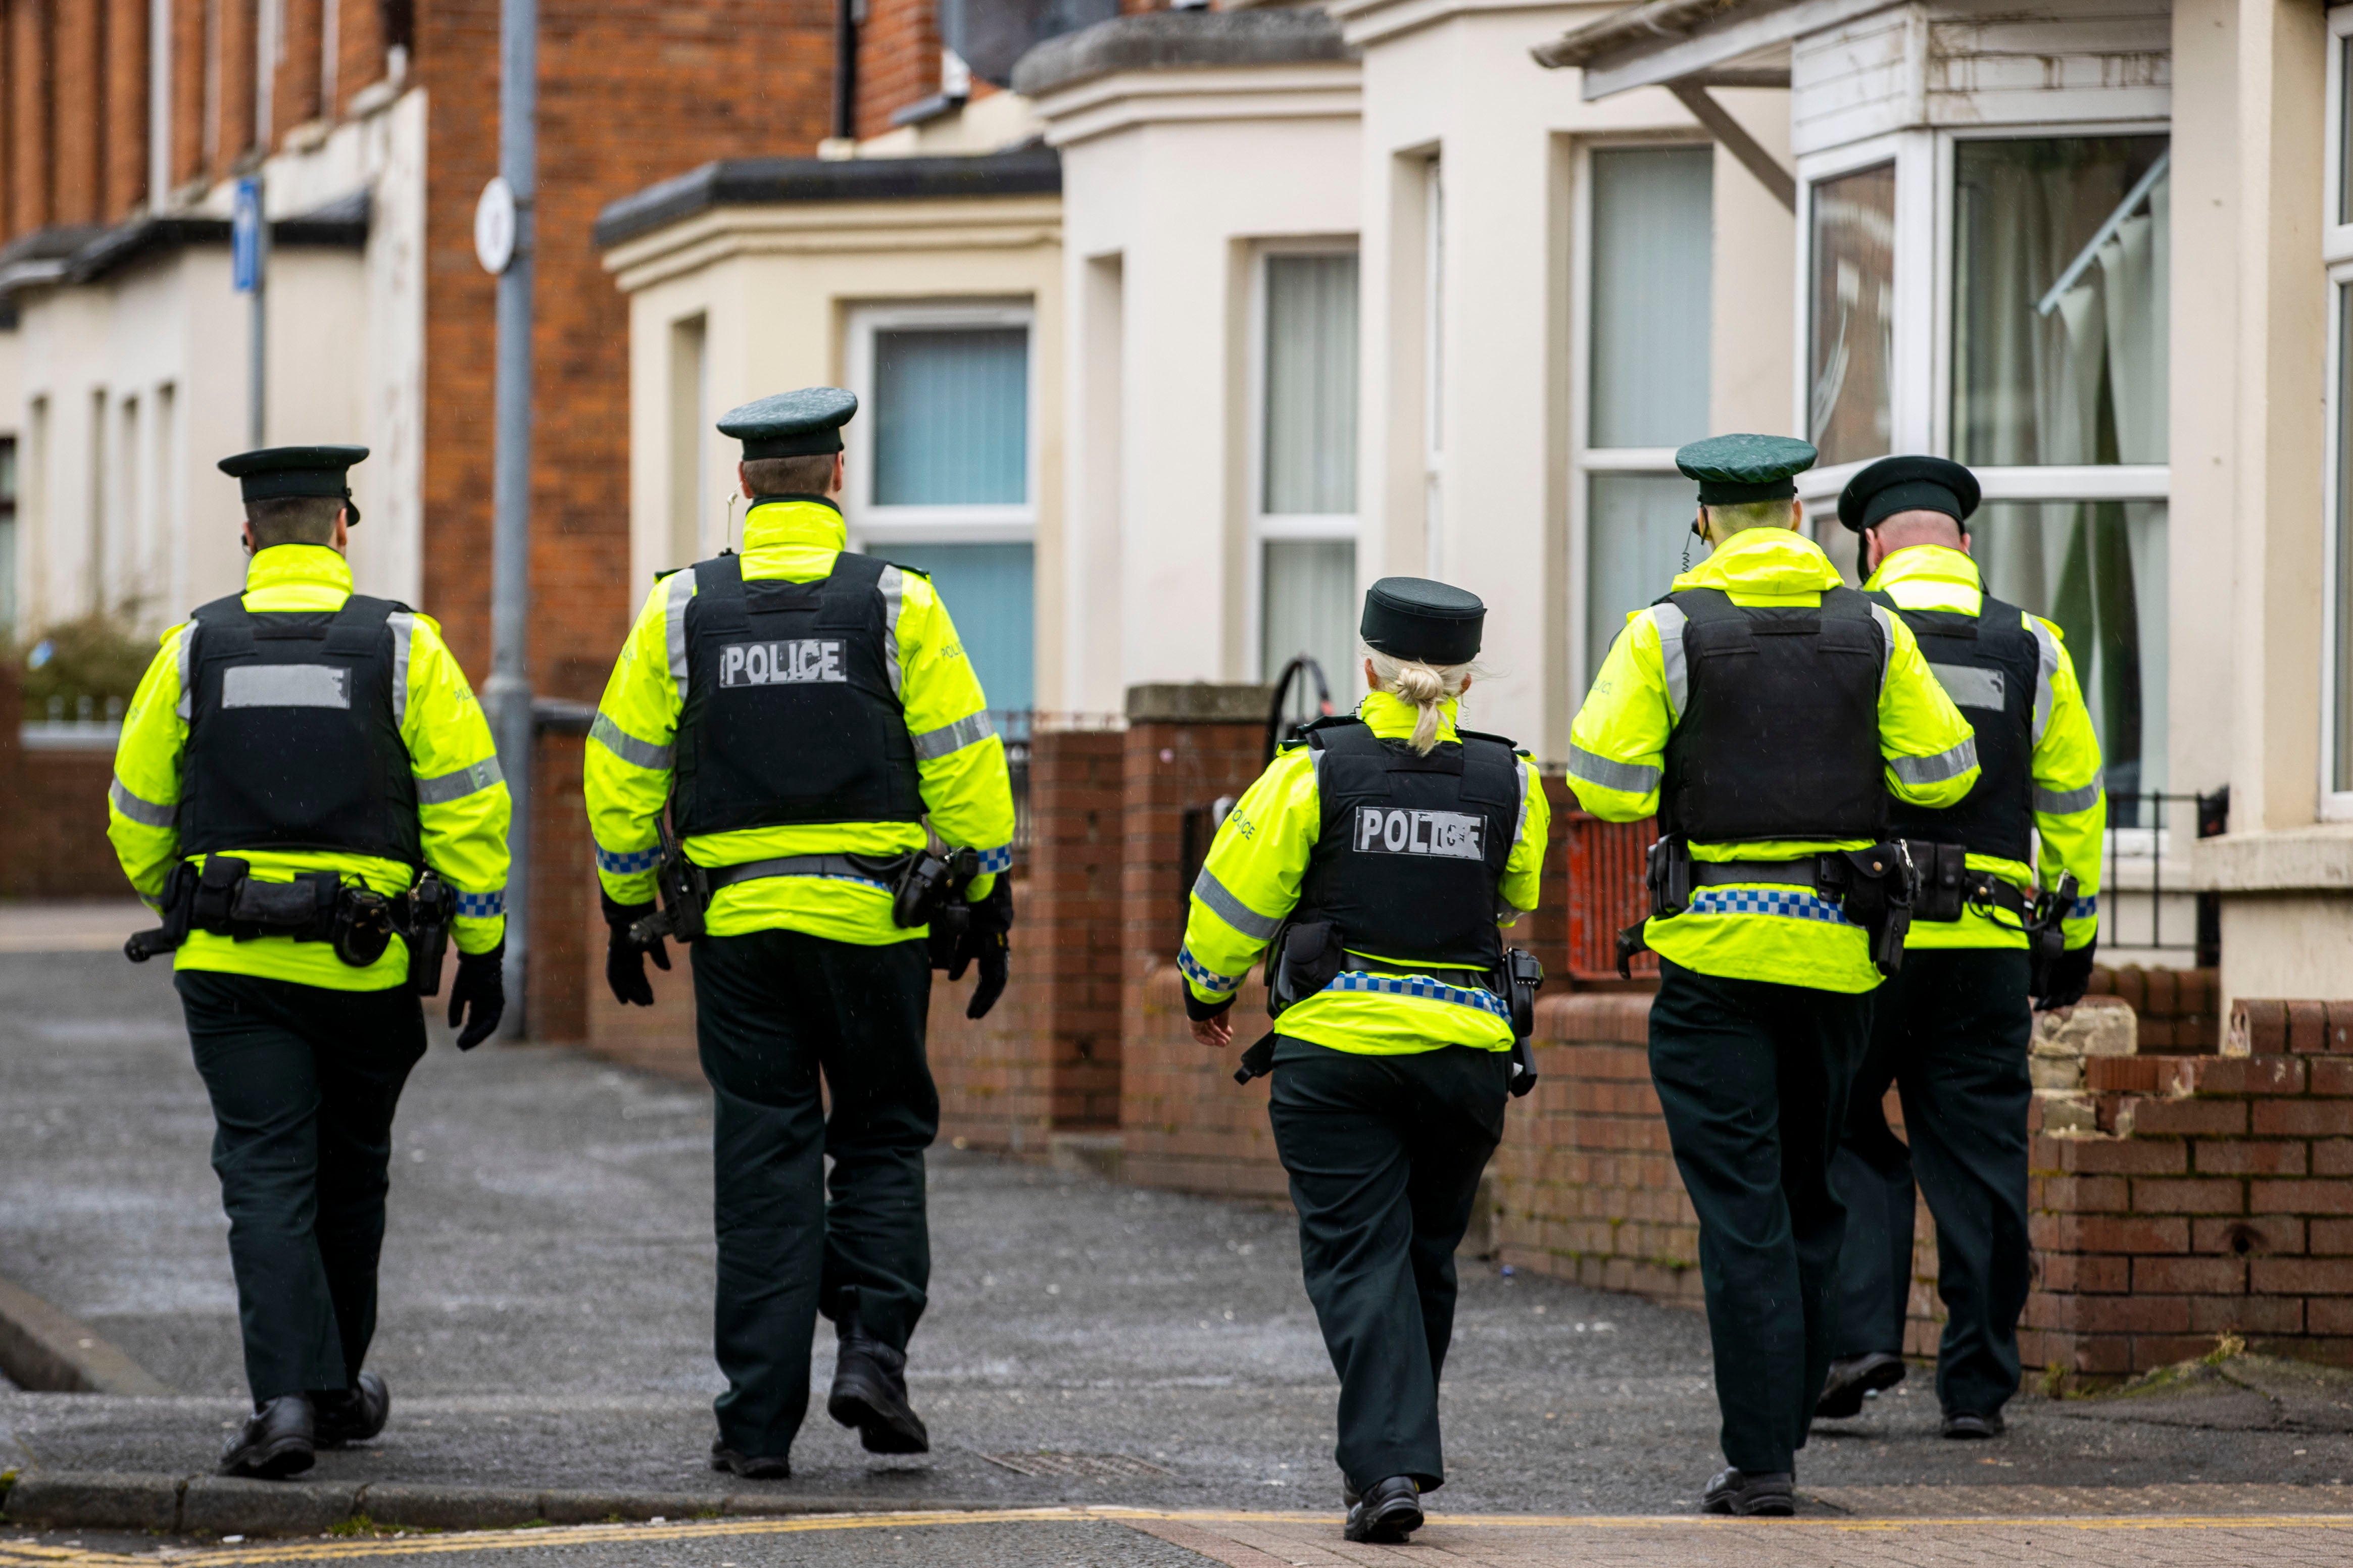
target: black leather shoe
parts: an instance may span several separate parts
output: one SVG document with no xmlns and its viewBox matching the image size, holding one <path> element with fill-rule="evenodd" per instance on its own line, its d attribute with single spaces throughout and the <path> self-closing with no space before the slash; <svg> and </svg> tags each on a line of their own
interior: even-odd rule
<svg viewBox="0 0 2353 1568">
<path fill-rule="evenodd" d="M 840 1338 L 836 1372 L 826 1409 L 837 1424 L 859 1429 L 865 1450 L 880 1454 L 918 1454 L 929 1452 L 928 1430 L 909 1404 L 904 1379 L 905 1353 L 855 1331 Z"/>
<path fill-rule="evenodd" d="M 1702 1513 L 1749 1517 L 1788 1517 L 1795 1514 L 1793 1473 L 1789 1472 L 1748 1473 L 1728 1467 L 1712 1479 L 1703 1496 Z"/>
<path fill-rule="evenodd" d="M 224 1449 L 217 1473 L 225 1476 L 268 1479 L 280 1479 L 310 1469 L 314 1462 L 314 1420 L 308 1396 L 298 1394 L 276 1397 L 260 1405 Z"/>
<path fill-rule="evenodd" d="M 711 1452 L 711 1467 L 713 1470 L 731 1473 L 745 1479 L 787 1479 L 791 1474 L 788 1458 L 782 1457 L 749 1457 L 725 1446 L 723 1439 L 714 1439 Z"/>
<path fill-rule="evenodd" d="M 318 1448 L 336 1448 L 374 1438 L 383 1430 L 388 1417 L 389 1394 L 383 1378 L 373 1372 L 362 1372 L 353 1389 L 310 1394 L 314 1415 L 314 1443 Z"/>
<path fill-rule="evenodd" d="M 1945 1438 L 1959 1440 L 1984 1440 L 2002 1436 L 2006 1429 L 2003 1418 L 1999 1411 L 1983 1413 L 1948 1411 L 1944 1414 L 1942 1434 Z"/>
<path fill-rule="evenodd" d="M 1345 1539 L 1351 1542 L 1376 1543 L 1402 1543 L 1425 1522 L 1418 1483 L 1411 1476 L 1398 1475 L 1377 1482 L 1361 1495 L 1347 1497 L 1350 1506 L 1344 1531 Z"/>
<path fill-rule="evenodd" d="M 1845 1419 L 1860 1414 L 1866 1396 L 1884 1392 L 1904 1382 L 1907 1369 L 1901 1356 L 1884 1352 L 1871 1352 L 1832 1361 L 1814 1414 L 1818 1419 Z"/>
</svg>

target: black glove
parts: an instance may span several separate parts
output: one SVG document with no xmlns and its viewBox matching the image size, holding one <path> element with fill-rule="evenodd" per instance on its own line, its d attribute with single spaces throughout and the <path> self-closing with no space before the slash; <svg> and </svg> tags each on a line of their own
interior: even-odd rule
<svg viewBox="0 0 2353 1568">
<path fill-rule="evenodd" d="M 2042 994 L 2035 1003 L 2035 1011 L 2050 1011 L 2076 1005 L 2085 994 L 2092 974 L 2096 942 L 2095 938 L 2080 948 L 2065 952 L 2052 963 L 2043 981 Z"/>
<path fill-rule="evenodd" d="M 465 1026 L 455 1042 L 459 1051 L 470 1050 L 491 1036 L 502 1018 L 506 1000 L 503 984 L 503 941 L 483 954 L 459 952 L 456 976 L 449 994 L 448 1022 L 455 1029 L 464 1019 Z"/>
<path fill-rule="evenodd" d="M 609 929 L 605 976 L 614 995 L 620 1004 L 651 1007 L 655 1000 L 642 963 L 649 952 L 658 967 L 667 973 L 671 969 L 664 940 L 657 937 L 649 947 L 638 944 L 629 934 L 630 924 L 655 912 L 654 901 L 623 905 L 600 889 L 603 912 Z"/>
<path fill-rule="evenodd" d="M 1007 988 L 1009 968 L 1009 931 L 1015 917 L 1009 876 L 998 872 L 991 893 L 984 900 L 966 905 L 967 920 L 949 974 L 950 981 L 958 980 L 969 962 L 978 962 L 978 982 L 966 1011 L 967 1019 L 979 1020 L 989 1012 Z"/>
</svg>

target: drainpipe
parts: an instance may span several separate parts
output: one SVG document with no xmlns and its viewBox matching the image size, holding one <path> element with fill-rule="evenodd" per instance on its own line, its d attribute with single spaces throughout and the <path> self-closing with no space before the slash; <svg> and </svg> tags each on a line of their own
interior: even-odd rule
<svg viewBox="0 0 2353 1568">
<path fill-rule="evenodd" d="M 836 50 L 837 54 L 832 136 L 838 140 L 854 139 L 857 77 L 858 0 L 836 0 Z"/>
</svg>

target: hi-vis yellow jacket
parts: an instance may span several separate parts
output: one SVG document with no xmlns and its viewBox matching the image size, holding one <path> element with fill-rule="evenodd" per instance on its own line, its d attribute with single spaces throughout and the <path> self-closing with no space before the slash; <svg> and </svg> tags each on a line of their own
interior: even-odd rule
<svg viewBox="0 0 2353 1568">
<path fill-rule="evenodd" d="M 406 641 L 406 684 L 398 726 L 417 784 L 422 849 L 427 862 L 459 896 L 454 940 L 460 952 L 486 952 L 503 941 L 511 804 L 487 724 L 460 668 L 427 615 L 394 616 L 391 633 Z M 170 629 L 132 698 L 119 746 L 111 794 L 109 835 L 124 871 L 141 896 L 153 904 L 180 853 L 176 819 L 188 723 L 182 668 L 185 624 Z M 406 948 L 397 936 L 376 963 L 364 968 L 344 964 L 326 944 L 272 935 L 244 942 L 195 931 L 177 952 L 174 967 L 239 973 L 342 991 L 375 991 L 406 984 Z M 351 570 L 343 556 L 324 545 L 284 544 L 257 552 L 248 564 L 243 604 L 249 612 L 333 612 L 353 592 Z M 399 862 L 356 855 L 257 849 L 238 852 L 259 880 L 287 880 L 298 873 L 331 869 L 388 897 L 410 887 L 410 871 Z"/>
<path fill-rule="evenodd" d="M 2031 773 L 2042 887 L 2055 886 L 2062 873 L 2073 873 L 2078 885 L 2076 900 L 2064 924 L 2067 947 L 2076 950 L 2094 941 L 2098 927 L 2097 906 L 2105 814 L 2102 752 L 2068 652 L 2056 624 L 2026 613 L 2023 623 L 2040 645 L 2042 657 L 2035 695 Z M 1931 545 L 1905 548 L 1886 557 L 1864 587 L 1883 591 L 1905 609 L 1979 614 L 1984 589 L 1975 562 L 1959 551 Z M 2025 948 L 2027 939 L 2009 923 L 1967 910 L 1957 922 L 1915 922 L 1906 942 L 1910 948 Z M 1990 871 L 2030 894 L 2038 887 L 2037 874 L 2021 862 L 1972 853 L 1966 858 L 1969 868 Z"/>
<path fill-rule="evenodd" d="M 1662 957 L 1703 974 L 1787 984 L 1850 994 L 1873 990 L 1880 982 L 1863 931 L 1810 889 L 1762 883 L 1700 890 L 1687 913 L 1646 922 L 1647 941 Z M 1654 605 L 1629 616 L 1572 727 L 1568 782 L 1585 809 L 1614 822 L 1639 820 L 1657 812 L 1667 742 L 1683 710 L 1686 676 L 1681 641 L 1682 616 Z M 1889 645 L 1877 712 L 1887 786 L 1897 798 L 1922 806 L 1948 807 L 1963 800 L 1979 775 L 1973 729 L 1933 678 L 1908 626 L 1894 613 L 1873 606 Z M 1703 563 L 1673 579 L 1673 588 L 1718 588 L 1736 605 L 1805 606 L 1841 579 L 1815 542 L 1786 528 L 1744 530 L 1717 546 Z M 1865 847 L 1863 841 L 1779 840 L 1690 846 L 1699 860 L 1792 860 L 1820 850 Z"/>
<path fill-rule="evenodd" d="M 1216 835 L 1195 889 L 1178 964 L 1193 997 L 1210 1005 L 1233 997 L 1249 968 L 1297 903 L 1304 873 L 1323 825 L 1315 769 L 1309 748 L 1296 743 L 1281 753 L 1244 795 Z M 1299 1000 L 1281 1015 L 1281 1033 L 1340 1050 L 1370 1055 L 1409 1055 L 1457 1045 L 1506 1051 L 1513 1045 L 1509 1023 L 1488 1005 L 1442 997 L 1327 989 Z M 1548 805 L 1533 763 L 1521 754 L 1522 811 L 1500 890 L 1513 922 L 1536 907 L 1541 863 L 1548 837 Z M 1386 740 L 1409 737 L 1419 710 L 1390 693 L 1370 692 L 1356 711 L 1372 731 Z M 1456 702 L 1443 703 L 1438 739 L 1456 739 Z"/>
<path fill-rule="evenodd" d="M 688 679 L 683 609 L 697 589 L 694 573 L 681 570 L 659 581 L 624 645 L 594 721 L 585 764 L 586 793 L 601 885 L 617 902 L 635 905 L 653 899 L 659 817 L 670 797 L 673 745 Z M 984 871 L 966 891 L 973 902 L 987 897 L 1010 861 L 1016 816 L 1004 746 L 986 713 L 987 701 L 946 610 L 926 577 L 893 567 L 901 586 L 885 627 L 896 648 L 899 690 L 931 827 L 947 846 L 979 849 Z M 720 889 L 706 913 L 707 931 L 717 937 L 779 928 L 865 946 L 918 939 L 927 931 L 893 924 L 889 890 L 841 879 L 777 876 Z M 744 518 L 743 578 L 809 583 L 828 577 L 847 540 L 841 514 L 823 501 L 797 500 L 755 505 Z M 911 822 L 872 822 L 761 827 L 689 837 L 684 851 L 697 866 L 718 867 L 795 855 L 850 854 L 893 856 L 926 844 L 924 826 Z"/>
</svg>

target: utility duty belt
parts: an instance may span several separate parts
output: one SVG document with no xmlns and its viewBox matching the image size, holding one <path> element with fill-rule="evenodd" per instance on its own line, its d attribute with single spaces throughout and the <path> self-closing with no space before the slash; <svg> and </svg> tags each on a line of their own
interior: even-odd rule
<svg viewBox="0 0 2353 1568">
<path fill-rule="evenodd" d="M 965 847 L 942 855 L 924 848 L 886 857 L 842 852 L 789 856 L 706 868 L 691 861 L 666 815 L 658 821 L 660 852 L 655 873 L 660 910 L 632 923 L 628 937 L 643 947 L 665 937 L 691 943 L 705 935 L 705 919 L 712 896 L 725 888 L 773 877 L 809 877 L 852 880 L 886 889 L 893 893 L 892 921 L 902 929 L 933 924 L 932 944 L 936 953 L 944 942 L 951 951 L 969 913 L 959 895 L 979 872 L 978 851 Z"/>
<path fill-rule="evenodd" d="M 1535 994 L 1544 978 L 1540 962 L 1522 949 L 1508 949 L 1499 968 L 1397 964 L 1345 952 L 1337 928 L 1328 921 L 1285 923 L 1269 947 L 1268 1011 L 1271 1019 L 1302 999 L 1327 988 L 1345 972 L 1429 981 L 1455 989 L 1485 992 L 1505 1000 L 1513 1035 L 1511 1094 L 1516 1098 L 1526 1094 L 1537 1081 L 1531 1044 Z M 1270 1031 L 1243 1053 L 1235 1073 L 1236 1082 L 1245 1084 L 1271 1070 L 1277 1032 Z"/>
<path fill-rule="evenodd" d="M 1825 851 L 1789 860 L 1699 861 L 1693 858 L 1686 839 L 1671 835 L 1655 841 L 1648 852 L 1645 882 L 1651 895 L 1652 918 L 1670 918 L 1690 910 L 1696 891 L 1704 888 L 1761 884 L 1801 888 L 1836 905 L 1847 921 L 1865 930 L 1872 961 L 1883 975 L 1894 976 L 1902 967 L 1905 940 L 1915 914 L 1914 902 L 1919 877 L 1906 841 L 1894 840 L 1851 851 Z M 1630 978 L 1631 956 L 1648 948 L 1645 924 L 1639 922 L 1618 932 L 1617 953 L 1620 975 Z"/>
<path fill-rule="evenodd" d="M 162 900 L 163 925 L 133 935 L 125 944 L 125 956 L 135 964 L 183 946 L 192 930 L 244 942 L 269 935 L 329 943 L 342 963 L 364 968 L 380 959 L 396 933 L 408 942 L 410 988 L 418 995 L 437 994 L 456 895 L 429 868 L 412 889 L 389 899 L 332 870 L 302 872 L 283 882 L 256 879 L 245 858 L 209 853 L 200 868 L 194 860 L 180 861 L 170 875 Z"/>
<path fill-rule="evenodd" d="M 1993 917 L 2008 915 L 2021 930 L 2030 928 L 2035 917 L 2037 901 L 1993 872 L 1966 867 L 1966 845 L 1910 838 L 1904 843 L 1918 877 L 1912 911 L 1915 921 L 1947 922 L 1958 921 L 1967 909 Z"/>
</svg>

